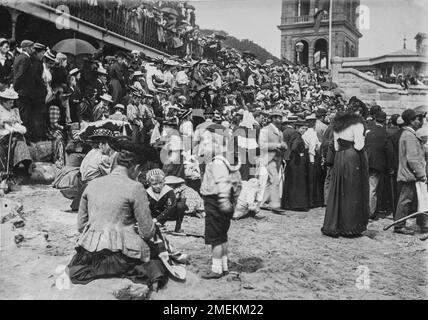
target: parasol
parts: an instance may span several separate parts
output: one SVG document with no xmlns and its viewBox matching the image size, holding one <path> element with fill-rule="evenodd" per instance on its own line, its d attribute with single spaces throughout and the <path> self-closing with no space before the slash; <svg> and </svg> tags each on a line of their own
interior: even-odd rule
<svg viewBox="0 0 428 320">
<path fill-rule="evenodd" d="M 87 54 L 91 54 L 95 53 L 96 50 L 94 46 L 88 42 L 80 39 L 74 39 L 66 39 L 61 41 L 54 45 L 52 49 L 58 52 L 67 53 L 74 55 Z"/>
<path fill-rule="evenodd" d="M 417 113 L 421 113 L 428 112 L 428 105 L 422 105 L 417 107 L 413 110 Z"/>
<path fill-rule="evenodd" d="M 77 133 L 77 137 L 84 141 L 88 139 L 93 133 L 95 129 L 103 128 L 108 129 L 114 132 L 118 132 L 122 135 L 127 135 L 131 134 L 132 130 L 131 126 L 128 122 L 124 121 L 107 119 L 105 120 L 101 120 L 94 122 L 90 123 L 84 128 Z"/>
</svg>

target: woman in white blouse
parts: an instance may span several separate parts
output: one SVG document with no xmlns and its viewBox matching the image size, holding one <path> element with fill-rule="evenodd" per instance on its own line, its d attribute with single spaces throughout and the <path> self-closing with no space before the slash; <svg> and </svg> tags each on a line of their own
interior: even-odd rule
<svg viewBox="0 0 428 320">
<path fill-rule="evenodd" d="M 25 173 L 29 173 L 30 167 L 32 160 L 28 147 L 23 136 L 27 131 L 23 125 L 17 108 L 13 108 L 14 100 L 18 99 L 18 95 L 13 88 L 8 88 L 0 92 L 0 172 L 5 171 L 7 167 L 8 151 L 10 142 L 10 169 L 16 169 L 22 164 Z"/>
<path fill-rule="evenodd" d="M 365 106 L 361 101 L 350 104 L 346 113 L 338 113 L 333 120 L 334 140 L 334 145 L 335 153 L 331 185 L 327 202 L 324 224 L 321 230 L 323 234 L 334 237 L 345 236 L 352 237 L 361 235 L 366 229 L 369 219 L 369 189 L 368 166 L 367 156 L 364 147 L 365 122 L 361 114 Z"/>
</svg>

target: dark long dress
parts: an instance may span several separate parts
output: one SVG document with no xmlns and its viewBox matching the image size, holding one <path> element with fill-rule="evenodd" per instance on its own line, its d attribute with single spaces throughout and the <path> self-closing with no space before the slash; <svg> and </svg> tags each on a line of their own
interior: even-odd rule
<svg viewBox="0 0 428 320">
<path fill-rule="evenodd" d="M 308 185 L 307 181 L 308 177 L 308 153 L 305 148 L 305 144 L 301 136 L 298 132 L 295 132 L 290 139 L 290 159 L 287 163 L 285 173 L 282 200 L 282 208 L 294 210 L 297 209 L 305 209 L 309 208 L 309 202 Z"/>
<path fill-rule="evenodd" d="M 315 156 L 314 164 L 309 163 L 308 168 L 308 177 L 309 203 L 311 208 L 315 208 L 323 206 L 324 203 L 323 194 L 325 175 L 322 169 L 321 164 L 321 156 L 318 151 Z"/>
<path fill-rule="evenodd" d="M 321 230 L 323 234 L 334 237 L 341 236 L 358 236 L 366 229 L 369 219 L 369 186 L 368 163 L 367 156 L 365 150 L 357 151 L 354 147 L 354 142 L 338 139 L 339 149 L 335 154 L 334 165 L 332 169 L 332 177 L 325 215 L 324 224 Z"/>
</svg>

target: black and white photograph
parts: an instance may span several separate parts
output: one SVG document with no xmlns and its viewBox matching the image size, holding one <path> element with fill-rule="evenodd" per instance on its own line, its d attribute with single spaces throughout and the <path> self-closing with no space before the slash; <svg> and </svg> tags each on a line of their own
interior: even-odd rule
<svg viewBox="0 0 428 320">
<path fill-rule="evenodd" d="M 271 300 L 428 300 L 428 0 L 0 0 L 0 300 L 145 300 L 145 309 L 156 302 L 159 319 L 238 315 L 259 316 L 278 313 L 263 301 Z"/>
</svg>

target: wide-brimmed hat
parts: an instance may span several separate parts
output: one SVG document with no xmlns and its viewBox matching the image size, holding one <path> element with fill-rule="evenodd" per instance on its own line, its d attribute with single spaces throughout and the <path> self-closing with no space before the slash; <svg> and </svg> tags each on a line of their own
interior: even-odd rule
<svg viewBox="0 0 428 320">
<path fill-rule="evenodd" d="M 113 102 L 112 97 L 111 95 L 107 94 L 102 94 L 104 95 L 100 96 L 100 99 L 107 101 L 112 103 Z"/>
<path fill-rule="evenodd" d="M 9 44 L 10 43 L 8 39 L 4 38 L 0 38 L 0 44 L 5 43 L 5 42 Z"/>
<path fill-rule="evenodd" d="M 15 100 L 18 99 L 18 93 L 12 88 L 8 88 L 0 92 L 0 98 L 11 100 Z"/>
<path fill-rule="evenodd" d="M 92 132 L 94 133 L 88 137 L 88 140 L 93 141 L 101 141 L 110 140 L 114 135 L 113 136 L 113 131 L 110 130 L 105 128 L 98 128 L 100 129 L 96 129 Z"/>
<path fill-rule="evenodd" d="M 268 118 L 275 117 L 280 117 L 282 118 L 283 116 L 283 112 L 280 110 L 271 110 L 273 111 L 269 112 Z"/>
</svg>

